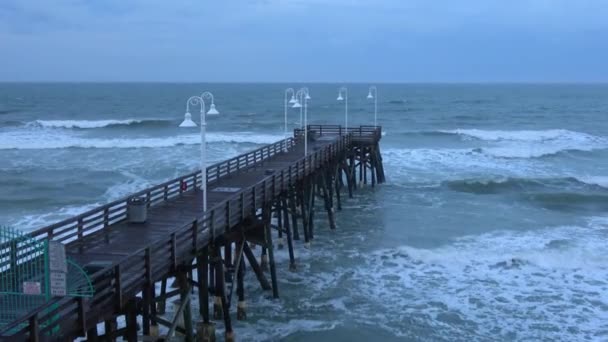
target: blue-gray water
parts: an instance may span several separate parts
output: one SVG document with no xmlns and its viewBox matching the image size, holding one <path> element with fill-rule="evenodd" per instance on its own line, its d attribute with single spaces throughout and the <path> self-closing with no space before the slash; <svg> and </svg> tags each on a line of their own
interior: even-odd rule
<svg viewBox="0 0 608 342">
<path fill-rule="evenodd" d="M 375 189 L 365 188 L 338 213 L 338 231 L 330 233 L 322 210 L 317 216 L 319 233 L 310 250 L 297 246 L 298 273 L 288 272 L 285 251 L 279 253 L 281 300 L 274 301 L 260 291 L 252 274 L 248 274 L 249 321 L 236 323 L 236 335 L 245 340 L 341 341 L 396 340 L 468 341 L 475 340 L 608 340 L 608 113 L 608 85 L 379 85 L 379 123 L 386 133 L 381 143 L 388 183 Z M 283 138 L 283 92 L 285 84 L 0 84 L 0 222 L 28 231 L 197 168 L 199 160 L 198 132 L 178 129 L 188 97 L 211 89 L 221 116 L 208 119 L 210 159 L 218 161 Z M 336 101 L 338 85 L 312 84 L 308 123 L 344 123 L 343 105 Z M 366 99 L 367 86 L 351 85 L 349 89 L 350 124 L 355 125 L 373 123 L 372 102 Z M 289 110 L 290 130 L 299 119 L 299 112 Z"/>
</svg>

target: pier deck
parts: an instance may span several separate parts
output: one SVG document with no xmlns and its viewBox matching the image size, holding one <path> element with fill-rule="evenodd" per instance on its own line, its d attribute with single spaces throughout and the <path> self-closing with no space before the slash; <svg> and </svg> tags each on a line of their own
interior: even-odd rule
<svg viewBox="0 0 608 342">
<path fill-rule="evenodd" d="M 334 207 L 341 208 L 341 190 L 347 188 L 350 197 L 357 186 L 357 172 L 360 183 L 368 183 L 368 177 L 372 185 L 385 182 L 379 148 L 381 127 L 363 126 L 346 130 L 339 126 L 311 126 L 309 130 L 308 155 L 304 155 L 303 130 L 296 130 L 293 137 L 211 166 L 207 170 L 208 211 L 203 213 L 203 193 L 200 189 L 201 173 L 195 172 L 150 188 L 31 233 L 32 239 L 50 239 L 65 244 L 67 256 L 89 271 L 95 293 L 92 298 L 57 298 L 4 326 L 0 326 L 0 339 L 21 340 L 66 340 L 86 336 L 88 340 L 111 340 L 119 336 L 135 341 L 138 334 L 152 336 L 160 324 L 172 331 L 179 331 L 188 339 L 207 340 L 213 332 L 210 327 L 209 294 L 215 296 L 214 317 L 225 322 L 227 339 L 233 338 L 230 313 L 234 287 L 238 298 L 237 319 L 245 319 L 242 271 L 247 260 L 264 290 L 271 290 L 275 297 L 279 296 L 273 253 L 273 235 L 286 238 L 290 256 L 290 267 L 295 267 L 293 244 L 302 235 L 306 243 L 314 237 L 315 198 L 320 198 L 328 216 L 330 228 L 335 228 Z M 184 305 L 177 314 L 184 316 L 185 327 L 177 327 L 177 318 L 168 322 L 161 317 L 167 298 L 179 295 Z M 148 209 L 146 223 L 130 223 L 127 214 L 128 201 L 134 197 L 144 198 Z M 201 321 L 195 335 L 190 316 L 189 294 L 194 286 L 198 290 Z M 250 243 L 262 245 L 261 263 L 253 254 Z M 177 290 L 167 289 L 167 281 L 175 278 L 179 286 Z M 116 318 L 125 315 L 127 326 L 117 327 Z M 98 334 L 97 325 L 105 322 L 104 336 Z M 11 250 L 9 257 L 24 258 L 23 254 Z M 266 279 L 265 266 L 269 266 L 272 282 Z M 137 331 L 137 316 L 141 316 L 142 331 Z"/>
</svg>

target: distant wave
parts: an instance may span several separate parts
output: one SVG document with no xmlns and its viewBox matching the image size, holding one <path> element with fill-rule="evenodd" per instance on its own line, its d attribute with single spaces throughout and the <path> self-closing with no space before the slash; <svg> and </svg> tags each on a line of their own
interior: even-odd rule
<svg viewBox="0 0 608 342">
<path fill-rule="evenodd" d="M 171 120 L 153 119 L 131 119 L 119 120 L 109 119 L 107 120 L 37 120 L 26 124 L 29 126 L 35 126 L 47 128 L 83 129 L 107 128 L 125 126 L 167 126 L 172 122 Z"/>
<path fill-rule="evenodd" d="M 608 194 L 600 193 L 592 193 L 570 192 L 562 191 L 564 192 L 550 193 L 536 193 L 526 195 L 526 198 L 544 208 L 552 210 L 556 210 L 561 212 L 566 211 L 575 211 L 586 210 L 592 212 L 604 212 L 608 210 Z"/>
<path fill-rule="evenodd" d="M 509 192 L 536 191 L 545 188 L 551 188 L 565 190 L 569 189 L 583 191 L 592 189 L 592 187 L 602 187 L 594 182 L 587 182 L 575 177 L 551 178 L 522 178 L 510 177 L 499 179 L 478 179 L 458 180 L 446 181 L 441 184 L 455 191 L 479 194 L 495 194 Z"/>
<path fill-rule="evenodd" d="M 466 129 L 457 129 L 453 130 L 442 130 L 438 132 L 454 134 L 486 141 L 514 141 L 541 142 L 550 140 L 567 139 L 581 141 L 605 141 L 605 139 L 584 133 L 561 129 L 539 130 L 512 130 L 514 131 L 496 130 Z"/>
<path fill-rule="evenodd" d="M 407 102 L 406 100 L 400 99 L 398 100 L 392 100 L 388 101 L 388 103 L 393 104 L 403 104 Z"/>
<path fill-rule="evenodd" d="M 49 133 L 42 135 L 37 132 L 25 131 L 16 131 L 14 132 L 8 132 L 0 136 L 0 150 L 13 149 L 52 149 L 75 148 L 155 148 L 168 147 L 182 145 L 195 145 L 200 144 L 200 134 L 195 134 L 181 135 L 170 137 L 146 138 L 136 138 L 132 139 L 120 138 L 103 139 L 99 138 L 86 138 L 67 134 L 53 133 Z M 282 135 L 276 135 L 258 134 L 250 132 L 232 133 L 212 132 L 207 134 L 207 143 L 234 143 L 267 144 L 276 142 L 284 138 Z"/>
<path fill-rule="evenodd" d="M 543 130 L 516 130 L 512 131 L 496 130 L 464 129 L 458 129 L 454 130 L 446 130 L 438 131 L 447 134 L 455 134 L 463 137 L 466 139 L 475 139 L 491 143 L 491 145 L 478 148 L 475 150 L 492 156 L 504 158 L 535 158 L 555 155 L 563 152 L 580 151 L 590 151 L 608 148 L 608 139 L 580 132 L 559 129 Z"/>
</svg>

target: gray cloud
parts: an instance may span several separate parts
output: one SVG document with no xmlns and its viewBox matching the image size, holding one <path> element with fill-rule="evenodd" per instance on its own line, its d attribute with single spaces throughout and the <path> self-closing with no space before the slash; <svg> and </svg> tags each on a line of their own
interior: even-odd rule
<svg viewBox="0 0 608 342">
<path fill-rule="evenodd" d="M 371 79 L 392 81 L 483 80 L 607 80 L 607 71 L 592 71 L 607 54 L 605 41 L 608 34 L 608 3 L 603 0 L 514 0 L 510 1 L 486 0 L 441 1 L 411 0 L 279 0 L 239 1 L 182 0 L 173 2 L 161 0 L 3 0 L 0 4 L 0 63 L 8 67 L 0 72 L 0 80 L 208 80 L 212 81 L 261 80 L 364 80 Z M 573 55 L 578 59 L 578 65 L 568 63 Z"/>
</svg>

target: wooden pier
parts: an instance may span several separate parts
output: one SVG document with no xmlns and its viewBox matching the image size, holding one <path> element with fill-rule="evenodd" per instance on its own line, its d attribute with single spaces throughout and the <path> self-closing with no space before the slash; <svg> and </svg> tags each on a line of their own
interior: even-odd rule
<svg viewBox="0 0 608 342">
<path fill-rule="evenodd" d="M 236 308 L 236 319 L 246 319 L 243 269 L 248 266 L 254 273 L 262 289 L 270 291 L 276 299 L 279 295 L 274 249 L 277 237 L 286 243 L 289 254 L 289 268 L 295 271 L 297 267 L 293 244 L 298 240 L 308 244 L 316 234 L 314 217 L 319 210 L 327 217 L 329 229 L 335 229 L 335 211 L 341 209 L 342 195 L 351 197 L 360 184 L 376 185 L 385 181 L 379 146 L 381 127 L 367 126 L 345 129 L 341 126 L 311 125 L 308 129 L 308 155 L 304 155 L 304 130 L 295 130 L 292 137 L 211 166 L 207 169 L 208 211 L 202 212 L 201 172 L 192 173 L 150 188 L 33 232 L 29 235 L 35 239 L 48 239 L 64 243 L 68 257 L 76 261 L 89 273 L 95 292 L 92 298 L 56 298 L 1 329 L 0 341 L 68 341 L 85 336 L 87 341 L 114 341 L 118 336 L 130 341 L 162 339 L 158 326 L 164 326 L 170 337 L 173 332 L 181 333 L 187 341 L 215 341 L 214 319 L 224 323 L 226 340 L 234 340 L 231 312 Z M 130 223 L 127 213 L 128 202 L 135 197 L 146 199 L 147 217 L 146 223 Z M 26 261 L 27 253 L 0 247 L 0 266 L 15 265 Z M 163 318 L 168 298 L 179 298 L 180 304 L 172 320 Z M 193 291 L 197 294 L 200 319 L 193 323 L 191 305 Z M 122 315 L 126 324 L 120 327 L 117 322 Z M 104 324 L 104 330 L 98 329 L 100 323 Z"/>
</svg>

